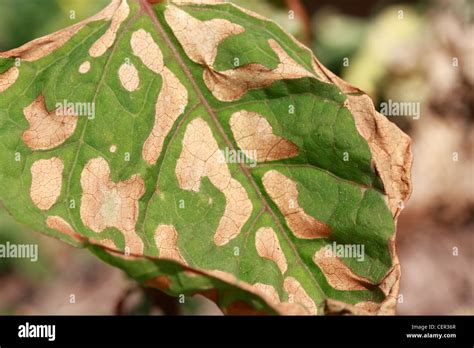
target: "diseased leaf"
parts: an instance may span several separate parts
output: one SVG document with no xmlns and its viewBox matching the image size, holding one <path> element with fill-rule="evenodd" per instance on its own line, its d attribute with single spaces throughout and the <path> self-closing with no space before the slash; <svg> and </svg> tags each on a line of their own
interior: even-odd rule
<svg viewBox="0 0 474 348">
<path fill-rule="evenodd" d="M 106 9 L 90 19 L 0 55 L 0 198 L 14 218 L 44 233 L 89 250 L 107 262 L 121 268 L 137 280 L 177 296 L 201 293 L 215 301 L 227 313 L 312 314 L 345 313 L 394 313 L 401 269 L 395 251 L 395 222 L 410 192 L 410 138 L 376 112 L 369 97 L 323 68 L 310 51 L 269 20 L 231 4 L 214 1 L 176 1 L 152 4 L 144 0 L 114 0 Z"/>
</svg>

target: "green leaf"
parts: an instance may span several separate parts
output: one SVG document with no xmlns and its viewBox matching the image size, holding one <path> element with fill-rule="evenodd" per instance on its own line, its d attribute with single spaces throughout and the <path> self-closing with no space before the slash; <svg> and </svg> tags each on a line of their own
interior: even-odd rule
<svg viewBox="0 0 474 348">
<path fill-rule="evenodd" d="M 120 267 L 140 282 L 177 296 L 201 293 L 212 299 L 227 313 L 314 314 L 343 313 L 394 313 L 400 273 L 395 248 L 395 221 L 411 191 L 410 182 L 411 153 L 409 137 L 375 111 L 370 97 L 339 79 L 318 63 L 312 53 L 271 21 L 229 3 L 210 1 L 177 1 L 152 5 L 144 0 L 115 0 L 95 17 L 0 55 L 0 197 L 10 213 L 19 221 L 39 231 L 79 247 L 85 247 L 110 264 Z"/>
</svg>

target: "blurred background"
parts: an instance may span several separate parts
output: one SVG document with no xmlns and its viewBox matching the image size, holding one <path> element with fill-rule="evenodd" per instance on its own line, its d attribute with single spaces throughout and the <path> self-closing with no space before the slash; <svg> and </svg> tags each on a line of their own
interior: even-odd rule
<svg viewBox="0 0 474 348">
<path fill-rule="evenodd" d="M 465 0 L 398 1 L 364 0 L 234 0 L 239 4 L 273 19 L 313 50 L 322 63 L 345 80 L 367 92 L 373 99 L 377 109 L 385 101 L 416 102 L 421 104 L 421 118 L 389 117 L 395 123 L 412 137 L 414 157 L 413 178 L 414 191 L 398 222 L 397 248 L 402 268 L 402 278 L 398 314 L 474 314 L 474 102 L 474 10 L 473 1 Z M 0 243 L 38 243 L 40 252 L 38 263 L 23 259 L 0 259 L 0 314 L 219 314 L 217 307 L 203 298 L 197 297 L 183 305 L 176 306 L 176 301 L 158 292 L 140 288 L 120 271 L 105 264 L 84 250 L 78 250 L 17 225 L 0 206 Z M 72 24 L 95 13 L 107 4 L 109 0 L 0 0 L 0 51 L 11 49 L 38 37 Z"/>
</svg>

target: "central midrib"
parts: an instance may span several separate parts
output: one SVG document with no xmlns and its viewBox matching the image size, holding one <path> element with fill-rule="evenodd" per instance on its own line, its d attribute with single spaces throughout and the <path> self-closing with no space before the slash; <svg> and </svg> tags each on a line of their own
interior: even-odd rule
<svg viewBox="0 0 474 348">
<path fill-rule="evenodd" d="M 231 149 L 235 150 L 233 145 L 219 121 L 214 111 L 207 101 L 200 89 L 195 80 L 181 56 L 159 21 L 151 5 L 145 0 L 137 0 L 139 1 L 144 12 L 146 12 L 151 19 L 161 37 L 165 42 L 190 82 L 201 103 L 205 108 L 226 144 Z M 292 243 L 279 219 L 271 208 L 265 197 L 249 171 L 241 162 L 237 165 L 250 182 L 258 196 L 261 200 L 265 210 L 269 212 L 276 224 L 277 224 L 288 244 L 296 256 L 299 264 L 306 270 L 310 277 L 310 278 L 320 292 L 320 296 L 324 299 L 326 297 L 324 292 L 310 270 L 300 257 L 300 255 Z"/>
</svg>

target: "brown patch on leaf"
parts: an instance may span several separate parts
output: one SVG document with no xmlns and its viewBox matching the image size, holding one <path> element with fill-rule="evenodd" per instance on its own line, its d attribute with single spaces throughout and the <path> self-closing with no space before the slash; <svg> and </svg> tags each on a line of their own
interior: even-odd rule
<svg viewBox="0 0 474 348">
<path fill-rule="evenodd" d="M 258 113 L 243 110 L 232 114 L 230 121 L 230 125 L 235 139 L 239 147 L 243 150 L 247 151 L 249 157 L 259 162 L 279 160 L 294 157 L 298 155 L 298 147 L 292 142 L 274 134 L 272 127 L 266 119 Z M 253 156 L 256 152 L 256 158 Z"/>
<path fill-rule="evenodd" d="M 169 277 L 164 275 L 161 275 L 154 278 L 146 280 L 145 283 L 147 286 L 159 289 L 163 291 L 170 289 L 171 285 L 171 281 Z"/>
<path fill-rule="evenodd" d="M 384 315 L 391 314 L 389 315 L 395 314 L 396 310 L 397 303 L 397 299 L 399 292 L 399 286 L 401 274 L 400 267 L 399 263 L 395 263 L 382 281 L 379 287 L 384 293 L 386 297 L 380 306 L 379 313 Z M 398 261 L 398 258 L 394 260 Z"/>
<path fill-rule="evenodd" d="M 75 131 L 77 123 L 77 117 L 70 112 L 67 112 L 67 115 L 59 115 L 55 112 L 49 112 L 46 108 L 44 96 L 40 95 L 32 104 L 23 109 L 24 114 L 29 124 L 29 129 L 23 133 L 22 138 L 26 145 L 33 150 L 44 150 L 51 149 L 65 142 Z"/>
<path fill-rule="evenodd" d="M 260 283 L 256 283 L 252 286 L 254 287 L 254 292 L 264 299 L 268 304 L 273 306 L 279 314 L 284 315 L 306 315 L 310 314 L 306 308 L 299 303 L 291 302 L 281 302 L 279 295 L 275 288 L 271 285 Z"/>
<path fill-rule="evenodd" d="M 234 101 L 240 99 L 248 90 L 268 87 L 275 81 L 308 77 L 315 77 L 314 74 L 308 71 L 293 60 L 274 39 L 269 39 L 268 42 L 270 46 L 279 57 L 280 63 L 274 70 L 270 69 L 260 64 L 249 64 L 230 70 L 219 72 L 212 69 L 206 69 L 204 72 L 204 81 L 209 89 L 218 100 L 226 102 Z"/>
<path fill-rule="evenodd" d="M 92 64 L 88 61 L 84 61 L 79 67 L 79 73 L 84 74 L 85 74 L 90 71 L 91 65 Z"/>
<path fill-rule="evenodd" d="M 178 233 L 174 226 L 168 225 L 160 224 L 155 231 L 155 235 L 154 237 L 156 245 L 159 251 L 159 258 L 170 259 L 176 261 L 182 264 L 187 265 L 187 263 L 182 256 L 178 248 Z"/>
<path fill-rule="evenodd" d="M 372 154 L 375 167 L 383 182 L 385 191 L 387 195 L 392 214 L 396 218 L 400 213 L 404 202 L 407 201 L 411 193 L 411 165 L 412 161 L 411 142 L 409 136 L 404 133 L 393 123 L 388 121 L 386 117 L 376 112 L 371 99 L 366 95 L 348 96 L 347 105 L 348 108 L 354 116 L 357 128 L 359 132 L 367 141 Z"/>
<path fill-rule="evenodd" d="M 254 286 L 258 294 L 265 299 L 267 303 L 274 305 L 278 312 L 283 315 L 309 315 L 307 308 L 298 303 L 282 302 L 281 303 L 278 293 L 274 287 L 268 284 L 256 283 Z"/>
<path fill-rule="evenodd" d="M 139 29 L 132 34 L 131 40 L 131 44 L 132 50 L 135 56 L 139 57 L 140 59 L 146 67 L 157 74 L 161 74 L 164 66 L 162 53 L 159 47 L 154 40 L 150 33 L 142 29 Z"/>
<path fill-rule="evenodd" d="M 120 66 L 120 67 L 118 71 L 119 78 L 122 85 L 127 91 L 132 92 L 136 90 L 139 86 L 140 80 L 139 76 L 138 71 L 134 65 L 135 64 L 129 63 L 125 63 Z"/>
<path fill-rule="evenodd" d="M 315 303 L 302 286 L 295 278 L 291 277 L 285 278 L 283 286 L 288 294 L 289 298 L 288 302 L 291 303 L 298 304 L 302 306 L 306 309 L 306 314 L 313 315 L 317 315 L 317 307 Z"/>
<path fill-rule="evenodd" d="M 119 6 L 111 18 L 111 22 L 110 26 L 102 36 L 90 47 L 89 52 L 91 56 L 96 58 L 101 56 L 112 46 L 116 39 L 117 33 L 121 25 L 126 19 L 129 16 L 130 10 L 127 0 L 122 0 Z"/>
<path fill-rule="evenodd" d="M 81 175 L 81 185 L 83 192 L 81 200 L 80 215 L 85 226 L 98 233 L 110 227 L 115 227 L 123 233 L 126 245 L 132 254 L 143 254 L 143 242 L 136 232 L 135 227 L 138 218 L 139 210 L 138 201 L 145 192 L 144 180 L 138 175 L 134 175 L 129 179 L 125 181 L 114 183 L 110 178 L 110 169 L 106 160 L 99 157 L 89 161 L 84 168 Z"/>
<path fill-rule="evenodd" d="M 218 289 L 212 288 L 214 289 L 203 290 L 199 290 L 194 293 L 194 295 L 199 295 L 203 296 L 208 299 L 216 303 L 217 304 L 219 300 L 219 294 L 217 290 Z"/>
<path fill-rule="evenodd" d="M 356 303 L 355 305 L 351 305 L 344 302 L 331 299 L 327 299 L 325 305 L 326 314 L 338 315 L 342 315 L 346 314 L 351 315 L 391 315 L 395 314 L 395 309 L 392 305 L 388 306 L 386 301 L 379 303 L 368 301 Z"/>
<path fill-rule="evenodd" d="M 355 290 L 366 290 L 374 287 L 369 280 L 366 279 L 357 275 L 337 257 L 331 253 L 331 249 L 324 247 L 316 252 L 313 257 L 314 262 L 318 266 L 325 276 L 329 284 L 334 288 L 338 290 L 352 291 Z"/>
<path fill-rule="evenodd" d="M 313 315 L 313 313 L 308 313 L 307 309 L 301 305 L 297 303 L 281 302 L 283 303 L 278 304 L 277 309 L 280 314 L 285 315 L 292 316 Z"/>
<path fill-rule="evenodd" d="M 0 73 L 0 93 L 4 92 L 6 90 L 14 84 L 19 76 L 19 69 L 15 66 L 14 66 L 2 73 Z"/>
<path fill-rule="evenodd" d="M 378 303 L 370 301 L 363 301 L 365 302 L 360 302 L 355 304 L 354 306 L 358 309 L 364 311 L 368 313 L 377 313 L 380 307 L 380 303 Z"/>
<path fill-rule="evenodd" d="M 186 12 L 174 6 L 169 6 L 165 11 L 165 19 L 183 48 L 188 57 L 196 63 L 208 66 L 212 66 L 216 57 L 219 44 L 229 36 L 236 35 L 244 32 L 246 30 L 241 26 L 224 19 L 214 19 L 207 21 L 202 21 L 190 15 Z"/>
<path fill-rule="evenodd" d="M 41 210 L 48 210 L 55 204 L 60 195 L 62 187 L 62 175 L 64 167 L 62 160 L 57 157 L 52 157 L 54 158 L 35 161 L 31 167 L 31 179 L 32 177 L 30 192 L 30 196 L 34 204 Z"/>
<path fill-rule="evenodd" d="M 161 153 L 164 141 L 166 137 L 172 128 L 174 123 L 177 119 L 184 111 L 188 103 L 188 93 L 186 89 L 175 75 L 170 70 L 165 67 L 162 74 L 163 82 L 155 108 L 155 124 L 149 136 L 146 140 L 143 147 L 142 154 L 145 161 L 150 165 L 155 164 Z"/>
<path fill-rule="evenodd" d="M 61 217 L 57 216 L 48 216 L 46 222 L 48 227 L 57 231 L 61 233 L 69 236 L 79 243 L 84 244 L 89 243 L 93 245 L 105 247 L 107 249 L 116 251 L 117 247 L 113 240 L 109 239 L 100 239 L 88 238 L 76 232 L 70 224 L 65 220 Z"/>
<path fill-rule="evenodd" d="M 277 236 L 275 232 L 272 228 L 266 227 L 262 227 L 256 232 L 255 243 L 257 251 L 259 256 L 272 261 L 276 263 L 282 274 L 286 272 L 288 266 L 287 263 L 286 258 L 281 248 L 280 243 Z"/>
<path fill-rule="evenodd" d="M 36 61 L 48 55 L 65 44 L 77 33 L 85 26 L 90 23 L 103 20 L 110 20 L 119 7 L 122 1 L 125 2 L 125 0 L 113 0 L 107 7 L 96 15 L 67 28 L 46 36 L 34 40 L 18 48 L 6 52 L 0 53 L 0 58 L 20 58 L 26 61 Z"/>
<path fill-rule="evenodd" d="M 354 305 L 350 304 L 340 301 L 332 299 L 326 299 L 325 304 L 325 315 L 370 315 L 379 314 L 380 303 L 371 302 L 371 301 L 364 302 L 360 302 Z"/>
<path fill-rule="evenodd" d="M 246 302 L 242 300 L 238 300 L 238 301 L 233 302 L 223 309 L 223 311 L 226 315 L 237 316 L 264 316 L 268 315 L 266 312 L 255 309 L 255 308 Z"/>
<path fill-rule="evenodd" d="M 324 238 L 329 236 L 331 232 L 330 228 L 324 223 L 305 213 L 303 209 L 299 206 L 298 199 L 298 191 L 296 183 L 279 172 L 275 170 L 271 170 L 264 175 L 262 181 L 266 191 L 278 207 L 284 216 L 289 228 L 297 238 L 307 239 Z"/>
<path fill-rule="evenodd" d="M 57 216 L 48 216 L 46 222 L 47 226 L 52 229 L 53 229 L 72 238 L 76 241 L 82 243 L 87 240 L 86 239 L 86 238 L 75 231 L 69 223 L 61 217 Z"/>
<path fill-rule="evenodd" d="M 213 185 L 217 188 L 225 195 L 226 203 L 224 214 L 220 221 L 214 236 L 214 241 L 216 245 L 221 246 L 227 244 L 229 241 L 238 236 L 243 226 L 250 217 L 252 210 L 252 204 L 245 189 L 237 180 L 233 179 L 227 165 L 223 159 L 223 155 L 219 148 L 210 128 L 203 119 L 199 118 L 194 120 L 188 125 L 184 136 L 182 153 L 178 159 L 175 172 L 177 177 L 180 188 L 191 191 L 198 192 L 200 188 L 202 178 L 207 176 Z"/>
<path fill-rule="evenodd" d="M 269 303 L 276 305 L 280 304 L 280 300 L 279 295 L 275 288 L 272 286 L 267 284 L 259 283 L 255 283 L 254 285 L 256 292 L 257 292 Z"/>
<path fill-rule="evenodd" d="M 230 4 L 234 7 L 238 9 L 247 15 L 263 21 L 270 22 L 270 20 L 256 12 L 252 11 L 240 6 L 232 3 L 228 3 Z"/>
</svg>

